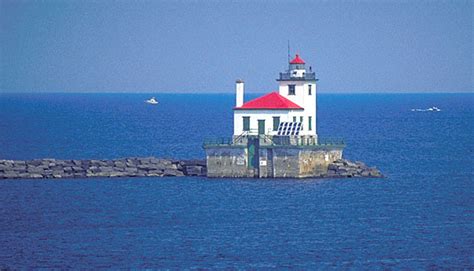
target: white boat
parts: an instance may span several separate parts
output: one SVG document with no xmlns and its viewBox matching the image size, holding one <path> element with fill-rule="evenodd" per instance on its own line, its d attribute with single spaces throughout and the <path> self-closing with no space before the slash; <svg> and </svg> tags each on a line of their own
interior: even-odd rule
<svg viewBox="0 0 474 271">
<path fill-rule="evenodd" d="M 154 98 L 156 97 L 153 97 L 145 101 L 146 103 L 154 105 L 158 104 L 158 101 Z"/>
<path fill-rule="evenodd" d="M 438 112 L 442 110 L 437 107 L 429 107 L 431 108 L 423 109 L 411 109 L 411 111 L 424 112 Z"/>
</svg>

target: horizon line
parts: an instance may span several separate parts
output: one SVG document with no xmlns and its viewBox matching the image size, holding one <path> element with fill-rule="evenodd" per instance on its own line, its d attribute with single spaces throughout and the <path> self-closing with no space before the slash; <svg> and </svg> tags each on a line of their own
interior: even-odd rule
<svg viewBox="0 0 474 271">
<path fill-rule="evenodd" d="M 64 91 L 0 91 L 0 95 L 3 94 L 224 94 L 235 95 L 235 92 L 210 91 L 194 92 L 170 92 L 166 91 L 152 92 L 145 92 L 117 91 L 74 91 L 70 92 Z M 317 94 L 474 94 L 474 90 L 472 91 L 410 91 L 403 92 L 387 91 L 374 91 L 376 92 L 368 91 L 350 91 L 324 92 L 317 92 Z M 265 94 L 269 92 L 248 91 L 244 94 Z"/>
</svg>

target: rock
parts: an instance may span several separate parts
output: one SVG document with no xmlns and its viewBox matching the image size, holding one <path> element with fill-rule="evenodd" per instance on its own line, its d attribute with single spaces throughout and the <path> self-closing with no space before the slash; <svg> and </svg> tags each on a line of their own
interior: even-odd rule
<svg viewBox="0 0 474 271">
<path fill-rule="evenodd" d="M 134 158 L 127 158 L 126 161 L 127 166 L 132 165 L 130 166 L 134 166 L 138 164 L 138 162 L 139 164 L 138 159 Z"/>
<path fill-rule="evenodd" d="M 30 173 L 35 173 L 39 174 L 43 173 L 44 169 L 41 167 L 32 166 L 28 166 L 27 168 L 27 172 Z"/>
<path fill-rule="evenodd" d="M 125 170 L 125 168 L 123 167 L 115 167 L 114 165 L 113 170 L 115 172 L 124 172 Z"/>
<path fill-rule="evenodd" d="M 74 176 L 74 174 L 72 173 L 65 173 L 61 176 L 64 178 L 73 178 Z"/>
<path fill-rule="evenodd" d="M 107 166 L 107 164 L 100 160 L 90 160 L 90 164 L 94 166 L 99 166 L 97 167 L 102 166 Z"/>
<path fill-rule="evenodd" d="M 137 173 L 138 171 L 138 169 L 133 167 L 128 167 L 124 170 L 128 173 Z"/>
<path fill-rule="evenodd" d="M 114 163 L 114 167 L 120 168 L 124 168 L 126 167 L 126 163 L 122 161 L 115 161 Z"/>
<path fill-rule="evenodd" d="M 127 176 L 127 173 L 123 172 L 112 172 L 110 175 L 110 177 L 123 177 Z"/>
<path fill-rule="evenodd" d="M 174 160 L 169 159 L 165 159 L 161 158 L 162 159 L 154 158 L 150 160 L 152 164 L 153 164 L 170 165 L 174 163 Z"/>
<path fill-rule="evenodd" d="M 150 168 L 150 164 L 140 164 L 136 166 L 138 167 L 137 168 L 139 169 L 146 170 Z"/>
<path fill-rule="evenodd" d="M 6 171 L 3 175 L 3 178 L 8 179 L 14 179 L 19 178 L 19 174 L 15 173 L 17 172 L 10 171 Z"/>
<path fill-rule="evenodd" d="M 36 166 L 38 166 L 42 164 L 43 162 L 42 160 L 36 159 L 35 160 L 31 160 L 29 163 L 29 165 Z"/>
<path fill-rule="evenodd" d="M 163 176 L 184 176 L 183 172 L 180 171 L 176 169 L 165 169 L 163 173 Z"/>
<path fill-rule="evenodd" d="M 89 161 L 85 160 L 81 162 L 83 163 L 82 164 L 81 167 L 85 169 L 89 169 L 87 168 L 91 167 L 91 165 Z"/>
<path fill-rule="evenodd" d="M 184 169 L 184 175 L 189 176 L 201 176 L 202 174 L 202 167 L 200 166 L 185 166 Z"/>
<path fill-rule="evenodd" d="M 26 165 L 15 165 L 12 169 L 15 171 L 22 172 L 26 172 L 27 170 L 27 169 Z"/>
<path fill-rule="evenodd" d="M 151 170 L 153 171 L 149 171 L 146 175 L 146 176 L 155 177 L 161 177 L 163 176 L 163 172 L 158 170 Z"/>
<path fill-rule="evenodd" d="M 196 160 L 184 160 L 180 162 L 179 162 L 183 167 L 186 166 L 197 166 L 206 167 L 207 165 L 205 160 L 200 160 L 194 159 Z"/>
<path fill-rule="evenodd" d="M 56 164 L 56 165 L 49 168 L 52 170 L 59 170 L 63 171 L 64 170 L 64 166 L 63 166 Z"/>
<path fill-rule="evenodd" d="M 346 161 L 346 165 L 349 167 L 356 168 L 359 166 L 354 163 L 349 161 Z"/>
<path fill-rule="evenodd" d="M 34 174 L 29 174 L 29 178 L 38 179 L 45 177 L 41 174 L 32 173 Z"/>
<path fill-rule="evenodd" d="M 103 166 L 99 167 L 99 170 L 102 172 L 106 172 L 111 173 L 109 172 L 114 172 L 113 167 L 107 166 Z"/>
<path fill-rule="evenodd" d="M 138 175 L 143 175 L 147 173 L 149 171 L 145 170 L 140 170 L 139 168 L 138 173 Z"/>
<path fill-rule="evenodd" d="M 337 173 L 342 174 L 348 172 L 348 168 L 344 167 L 338 167 L 336 171 Z"/>
<path fill-rule="evenodd" d="M 74 163 L 73 160 L 62 160 L 63 164 L 64 165 L 72 167 L 76 165 Z"/>
<path fill-rule="evenodd" d="M 73 166 L 72 168 L 74 172 L 84 172 L 85 171 L 84 168 L 77 166 Z"/>
<path fill-rule="evenodd" d="M 95 174 L 97 175 L 95 176 L 100 177 L 110 177 L 112 173 L 113 172 L 99 172 Z"/>
<path fill-rule="evenodd" d="M 114 166 L 114 162 L 111 160 L 101 160 L 103 164 L 109 167 L 110 167 Z"/>
<path fill-rule="evenodd" d="M 81 166 L 82 165 L 82 161 L 80 160 L 72 160 L 73 164 L 76 166 Z"/>
<path fill-rule="evenodd" d="M 64 167 L 66 164 L 67 163 L 63 160 L 56 160 L 55 162 L 56 166 L 59 166 Z"/>
<path fill-rule="evenodd" d="M 382 174 L 375 168 L 371 168 L 369 172 L 369 175 L 372 177 L 382 177 Z"/>
<path fill-rule="evenodd" d="M 25 172 L 26 173 L 22 173 L 18 174 L 19 178 L 25 179 L 29 178 L 30 174 Z"/>
<path fill-rule="evenodd" d="M 96 166 L 92 166 L 88 168 L 87 171 L 88 172 L 92 173 L 96 173 L 100 171 L 100 169 Z"/>
</svg>

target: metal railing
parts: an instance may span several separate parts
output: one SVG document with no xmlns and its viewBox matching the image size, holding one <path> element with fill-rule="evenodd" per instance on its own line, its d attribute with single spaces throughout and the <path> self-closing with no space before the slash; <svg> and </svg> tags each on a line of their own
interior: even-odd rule
<svg viewBox="0 0 474 271">
<path fill-rule="evenodd" d="M 318 138 L 318 145 L 345 145 L 345 142 L 343 138 L 329 138 L 321 137 L 323 138 Z"/>
<path fill-rule="evenodd" d="M 234 144 L 233 139 L 228 137 L 220 137 L 222 138 L 206 139 L 204 141 L 203 146 L 229 146 Z"/>
<path fill-rule="evenodd" d="M 341 138 L 333 138 L 319 137 L 316 141 L 315 137 L 284 136 L 258 135 L 259 140 L 261 145 L 274 146 L 322 146 L 320 147 L 329 146 L 345 146 L 345 141 Z M 203 144 L 204 147 L 213 146 L 241 146 L 246 143 L 249 137 L 258 137 L 255 135 L 242 134 L 234 138 L 226 137 L 211 139 L 206 139 Z"/>
<path fill-rule="evenodd" d="M 302 75 L 304 76 L 295 76 L 288 72 L 278 74 L 280 75 L 278 80 L 282 81 L 285 80 L 317 80 L 314 72 L 307 72 Z"/>
</svg>

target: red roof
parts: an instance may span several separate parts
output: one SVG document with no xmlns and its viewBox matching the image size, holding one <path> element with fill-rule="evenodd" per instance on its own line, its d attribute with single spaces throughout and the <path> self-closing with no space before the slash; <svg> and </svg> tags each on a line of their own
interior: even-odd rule
<svg viewBox="0 0 474 271">
<path fill-rule="evenodd" d="M 278 110 L 300 110 L 304 109 L 276 92 L 272 92 L 263 96 L 252 100 L 245 103 L 240 107 L 235 107 L 234 110 L 253 110 L 257 109 Z"/>
<path fill-rule="evenodd" d="M 305 64 L 304 60 L 299 57 L 299 53 L 298 55 L 297 53 L 294 59 L 290 61 L 290 64 Z"/>
</svg>

